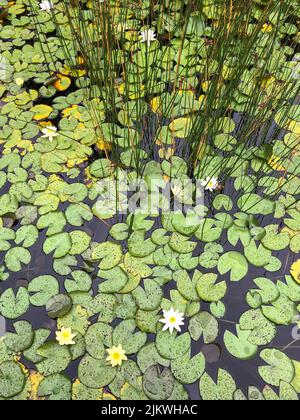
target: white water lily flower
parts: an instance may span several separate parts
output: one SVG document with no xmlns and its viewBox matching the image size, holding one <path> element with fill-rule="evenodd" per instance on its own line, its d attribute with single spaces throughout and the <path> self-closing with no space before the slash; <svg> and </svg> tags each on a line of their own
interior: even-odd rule
<svg viewBox="0 0 300 420">
<path fill-rule="evenodd" d="M 160 322 L 165 324 L 163 328 L 163 331 L 169 330 L 171 334 L 173 333 L 174 329 L 178 331 L 179 332 L 181 332 L 181 326 L 184 325 L 183 319 L 184 321 L 183 313 L 181 313 L 177 310 L 176 312 L 172 307 L 169 311 L 163 310 L 164 319 L 160 319 Z"/>
<path fill-rule="evenodd" d="M 183 199 L 185 194 L 184 187 L 185 186 L 179 185 L 175 185 L 171 187 L 171 190 L 175 198 L 179 199 L 177 200 Z"/>
<path fill-rule="evenodd" d="M 44 11 L 50 11 L 54 6 L 52 2 L 47 0 L 43 0 L 39 5 L 40 9 Z"/>
<path fill-rule="evenodd" d="M 201 185 L 206 189 L 204 190 L 208 190 L 212 192 L 218 187 L 219 182 L 217 178 L 215 177 L 209 178 L 211 177 L 207 177 L 206 179 L 201 181 Z"/>
<path fill-rule="evenodd" d="M 150 29 L 151 30 L 147 30 L 141 31 L 141 33 L 140 35 L 142 39 L 141 40 L 142 43 L 146 43 L 147 41 L 147 44 L 150 48 L 151 42 L 157 41 L 155 31 Z"/>
<path fill-rule="evenodd" d="M 57 128 L 54 126 L 47 126 L 43 128 L 41 128 L 41 131 L 44 135 L 40 137 L 49 139 L 50 142 L 52 142 L 54 137 L 56 137 L 60 134 L 57 132 Z"/>
</svg>

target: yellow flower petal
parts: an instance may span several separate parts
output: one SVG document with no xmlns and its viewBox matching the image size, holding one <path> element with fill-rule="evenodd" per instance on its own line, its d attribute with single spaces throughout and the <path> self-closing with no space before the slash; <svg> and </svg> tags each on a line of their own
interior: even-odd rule
<svg viewBox="0 0 300 420">
<path fill-rule="evenodd" d="M 61 346 L 68 345 L 73 345 L 76 343 L 72 340 L 76 337 L 77 334 L 73 334 L 71 328 L 65 328 L 63 326 L 61 330 L 56 332 L 56 339 Z"/>
<path fill-rule="evenodd" d="M 125 349 L 124 351 L 121 345 L 117 345 L 119 346 L 114 346 L 111 348 L 106 350 L 109 355 L 106 360 L 110 363 L 112 367 L 121 366 L 123 362 L 127 360 L 127 358 L 125 354 Z"/>
</svg>

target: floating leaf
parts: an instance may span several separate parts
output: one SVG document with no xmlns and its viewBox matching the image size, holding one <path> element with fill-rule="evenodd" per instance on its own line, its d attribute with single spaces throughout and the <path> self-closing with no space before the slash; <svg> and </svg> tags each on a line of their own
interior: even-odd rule
<svg viewBox="0 0 300 420">
<path fill-rule="evenodd" d="M 262 267 L 266 266 L 269 262 L 271 257 L 271 251 L 267 249 L 262 245 L 256 246 L 255 241 L 256 240 L 252 240 L 248 246 L 244 248 L 245 256 L 249 262 L 253 265 L 257 267 Z"/>
<path fill-rule="evenodd" d="M 207 312 L 200 312 L 200 313 L 191 318 L 188 329 L 192 339 L 197 342 L 203 335 L 203 339 L 205 344 L 209 344 L 215 342 L 219 332 L 219 328 L 217 320 L 213 316 Z"/>
<path fill-rule="evenodd" d="M 23 245 L 23 247 L 28 248 L 34 245 L 38 239 L 38 234 L 39 234 L 38 230 L 35 226 L 31 225 L 27 225 L 22 227 L 17 231 L 15 242 L 18 245 Z"/>
<path fill-rule="evenodd" d="M 260 356 L 264 362 L 265 362 L 270 366 L 261 366 L 258 368 L 259 374 L 265 382 L 271 385 L 279 386 L 281 381 L 289 383 L 293 380 L 295 373 L 293 362 L 283 353 L 276 349 L 266 349 L 261 352 Z"/>
<path fill-rule="evenodd" d="M 19 288 L 16 294 L 14 293 L 13 289 L 8 289 L 1 295 L 0 300 L 0 311 L 2 315 L 6 318 L 11 319 L 15 319 L 21 317 L 29 308 L 29 296 L 27 290 L 24 288 Z"/>
<path fill-rule="evenodd" d="M 158 365 L 153 365 L 148 368 L 145 373 L 143 379 L 143 388 L 145 393 L 149 399 L 154 400 L 165 400 L 171 397 L 175 385 L 173 376 L 169 368 L 164 368 L 161 372 Z"/>
<path fill-rule="evenodd" d="M 121 261 L 122 257 L 122 249 L 121 245 L 110 242 L 104 242 L 106 243 L 99 244 L 93 249 L 92 256 L 93 260 L 100 260 L 99 267 L 102 270 L 108 270 L 112 269 L 118 265 Z"/>
<path fill-rule="evenodd" d="M 7 333 L 3 339 L 7 349 L 14 353 L 18 353 L 28 349 L 33 343 L 34 335 L 31 324 L 26 321 L 19 321 L 14 324 L 14 328 L 17 333 Z"/>
<path fill-rule="evenodd" d="M 236 327 L 237 337 L 229 331 L 226 331 L 224 338 L 224 343 L 229 353 L 235 357 L 242 360 L 248 360 L 252 358 L 256 355 L 258 348 L 257 346 L 252 344 L 247 340 L 250 335 L 252 331 L 242 331 L 238 324 Z"/>
<path fill-rule="evenodd" d="M 115 346 L 121 345 L 126 352 L 126 354 L 133 354 L 138 352 L 143 346 L 147 340 L 147 335 L 142 332 L 138 332 L 134 333 L 136 326 L 134 320 L 125 320 L 120 323 L 113 331 L 113 342 Z"/>
<path fill-rule="evenodd" d="M 205 359 L 204 354 L 200 353 L 195 356 L 191 358 L 189 357 L 188 352 L 185 356 L 171 361 L 171 370 L 175 378 L 179 381 L 184 384 L 190 384 L 196 382 L 203 374 L 205 370 Z"/>
<path fill-rule="evenodd" d="M 11 361 L 7 361 L 0 365 L 0 396 L 8 399 L 13 397 L 20 393 L 23 389 L 25 385 L 25 376 L 22 370 L 20 365 L 16 363 Z"/>
<path fill-rule="evenodd" d="M 200 389 L 200 393 L 203 400 L 210 401 L 229 401 L 233 400 L 234 394 L 236 390 L 235 382 L 229 373 L 224 370 L 219 369 L 217 382 L 216 384 L 206 372 L 201 378 L 199 385 Z"/>
<path fill-rule="evenodd" d="M 168 331 L 159 331 L 156 336 L 156 346 L 159 353 L 164 358 L 172 360 L 177 358 L 187 353 L 190 346 L 191 340 L 189 334 L 187 333 L 177 337 L 175 334 L 171 335 Z"/>
<path fill-rule="evenodd" d="M 98 272 L 98 276 L 106 280 L 99 285 L 99 291 L 103 293 L 116 293 L 123 289 L 128 281 L 128 277 L 126 273 L 120 267 L 116 267 L 110 270 L 101 270 Z"/>
<path fill-rule="evenodd" d="M 87 355 L 81 360 L 78 369 L 78 375 L 81 382 L 88 387 L 96 389 L 101 388 L 110 384 L 114 379 L 117 373 L 117 369 L 107 364 L 106 360 L 97 360 Z"/>
<path fill-rule="evenodd" d="M 275 325 L 265 318 L 261 310 L 251 310 L 246 312 L 241 316 L 240 321 L 240 329 L 243 331 L 251 331 L 251 335 L 248 335 L 247 339 L 251 344 L 259 346 L 269 344 L 275 338 L 276 334 L 276 329 Z"/>
<path fill-rule="evenodd" d="M 46 305 L 46 311 L 49 318 L 51 318 L 56 319 L 64 316 L 69 313 L 72 307 L 72 299 L 67 295 L 63 294 L 59 294 L 50 298 Z"/>
<path fill-rule="evenodd" d="M 38 371 L 45 376 L 49 376 L 56 373 L 59 373 L 65 370 L 71 361 L 71 357 L 69 349 L 65 346 L 60 346 L 57 342 L 53 341 L 49 341 L 41 346 L 36 353 L 44 358 L 37 364 Z"/>
<path fill-rule="evenodd" d="M 132 292 L 132 296 L 133 296 L 139 308 L 146 311 L 152 311 L 158 308 L 160 305 L 163 295 L 162 291 L 160 287 L 154 280 L 146 279 L 144 282 L 144 288 L 138 287 Z"/>
<path fill-rule="evenodd" d="M 6 254 L 5 257 L 5 263 L 8 269 L 14 272 L 17 272 L 21 270 L 22 266 L 22 264 L 29 264 L 31 260 L 31 256 L 30 252 L 26 249 L 21 247 L 11 248 Z"/>
<path fill-rule="evenodd" d="M 42 306 L 46 305 L 51 298 L 59 293 L 59 285 L 57 280 L 52 276 L 46 275 L 44 276 L 40 276 L 33 279 L 29 284 L 28 288 L 28 292 L 31 294 L 30 299 L 31 304 L 35 306 Z"/>
<path fill-rule="evenodd" d="M 216 283 L 218 278 L 217 274 L 209 273 L 205 274 L 198 279 L 196 287 L 199 297 L 203 300 L 209 302 L 217 302 L 223 298 L 226 294 L 227 290 L 227 286 L 225 282 Z"/>
<path fill-rule="evenodd" d="M 218 270 L 222 275 L 230 271 L 230 277 L 231 281 L 239 281 L 247 275 L 248 271 L 248 264 L 244 256 L 237 252 L 233 251 L 225 254 L 221 256 L 218 262 Z"/>
<path fill-rule="evenodd" d="M 39 385 L 38 390 L 38 397 L 47 397 L 48 400 L 52 401 L 71 400 L 71 380 L 67 376 L 59 374 L 55 374 L 43 379 Z"/>
<path fill-rule="evenodd" d="M 50 253 L 54 252 L 53 256 L 55 257 L 53 258 L 61 258 L 65 256 L 71 249 L 72 245 L 72 241 L 71 237 L 69 233 L 61 233 L 54 235 L 46 239 L 45 243 L 44 241 L 43 249 L 46 255 L 50 254 Z"/>
</svg>

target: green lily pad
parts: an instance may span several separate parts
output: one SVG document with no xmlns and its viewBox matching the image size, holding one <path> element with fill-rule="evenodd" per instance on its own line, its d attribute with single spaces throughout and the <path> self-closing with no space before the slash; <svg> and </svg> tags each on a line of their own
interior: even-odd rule
<svg viewBox="0 0 300 420">
<path fill-rule="evenodd" d="M 262 243 L 264 246 L 266 248 L 273 251 L 279 251 L 284 249 L 288 247 L 290 243 L 290 239 L 288 234 L 287 232 L 283 233 L 278 233 L 278 225 L 270 225 L 265 228 L 266 232 L 266 236 L 262 239 Z"/>
<path fill-rule="evenodd" d="M 175 386 L 174 379 L 170 369 L 165 367 L 161 372 L 159 365 L 153 365 L 148 368 L 145 373 L 143 379 L 143 389 L 148 398 L 152 400 L 165 400 L 169 398 L 172 394 Z"/>
<path fill-rule="evenodd" d="M 35 244 L 38 238 L 38 230 L 35 226 L 31 225 L 27 225 L 22 227 L 17 231 L 16 236 L 15 243 L 18 245 L 23 245 L 23 247 L 28 248 Z"/>
<path fill-rule="evenodd" d="M 81 361 L 78 368 L 78 375 L 81 382 L 85 385 L 90 388 L 101 388 L 110 384 L 114 379 L 117 373 L 117 369 L 107 364 L 106 360 L 99 360 L 95 359 L 90 356 L 86 355 Z"/>
<path fill-rule="evenodd" d="M 25 385 L 25 376 L 22 370 L 20 365 L 14 362 L 10 361 L 6 361 L 0 365 L 0 396 L 4 398 L 10 399 L 20 393 L 23 389 Z"/>
<path fill-rule="evenodd" d="M 232 401 L 236 390 L 236 385 L 234 380 L 230 374 L 224 370 L 219 369 L 218 374 L 217 383 L 214 382 L 210 376 L 206 373 L 201 377 L 199 385 L 200 389 L 200 394 L 203 400 L 210 401 Z"/>
<path fill-rule="evenodd" d="M 54 252 L 53 256 L 55 257 L 53 258 L 61 258 L 68 254 L 72 247 L 72 241 L 71 237 L 69 233 L 61 233 L 54 235 L 46 239 L 43 246 L 43 249 L 46 255 L 50 254 L 50 253 Z"/>
<path fill-rule="evenodd" d="M 31 260 L 31 256 L 30 252 L 26 249 L 21 247 L 11 248 L 6 254 L 5 257 L 5 263 L 8 269 L 12 271 L 13 272 L 17 272 L 21 270 L 22 268 L 22 264 L 29 264 Z"/>
<path fill-rule="evenodd" d="M 102 270 L 108 270 L 112 269 L 118 265 L 121 261 L 122 257 L 122 249 L 121 245 L 110 242 L 104 242 L 106 243 L 99 244 L 93 249 L 92 256 L 93 260 L 100 260 L 99 267 Z"/>
<path fill-rule="evenodd" d="M 86 345 L 87 351 L 92 357 L 99 360 L 104 359 L 107 354 L 104 345 L 108 347 L 112 347 L 112 335 L 113 331 L 111 326 L 101 322 L 91 325 L 87 331 L 85 338 Z"/>
<path fill-rule="evenodd" d="M 197 381 L 203 374 L 205 370 L 205 359 L 204 354 L 200 353 L 190 359 L 188 352 L 187 354 L 180 358 L 171 361 L 171 370 L 175 378 L 179 381 L 184 384 L 191 384 Z"/>
<path fill-rule="evenodd" d="M 72 293 L 70 292 L 83 291 L 88 291 L 91 289 L 92 285 L 92 281 L 90 277 L 86 272 L 78 270 L 72 272 L 72 276 L 73 280 L 67 279 L 65 281 L 64 285 L 67 292 Z"/>
<path fill-rule="evenodd" d="M 283 353 L 276 349 L 266 349 L 261 352 L 260 356 L 264 362 L 268 363 L 268 366 L 261 366 L 258 368 L 259 374 L 266 383 L 270 385 L 279 386 L 281 381 L 289 383 L 293 380 L 295 373 L 293 362 Z"/>
<path fill-rule="evenodd" d="M 139 308 L 146 311 L 152 311 L 158 308 L 160 305 L 163 295 L 161 288 L 154 280 L 146 279 L 145 278 L 143 287 L 138 287 L 132 292 L 132 296 L 133 296 Z"/>
<path fill-rule="evenodd" d="M 71 380 L 67 376 L 59 374 L 54 374 L 43 379 L 39 385 L 38 390 L 38 397 L 47 397 L 48 400 L 53 401 L 62 401 L 71 399 Z"/>
<path fill-rule="evenodd" d="M 58 295 L 59 291 L 59 286 L 58 282 L 54 276 L 40 276 L 35 278 L 30 282 L 28 287 L 28 291 L 30 295 L 30 301 L 32 305 L 37 306 L 43 306 L 47 304 L 47 303 L 53 296 Z"/>
<path fill-rule="evenodd" d="M 68 366 L 71 360 L 71 355 L 69 349 L 65 346 L 61 346 L 55 341 L 50 341 L 40 346 L 36 353 L 44 358 L 44 359 L 37 363 L 38 370 L 41 374 L 45 376 L 49 376 L 64 371 Z"/>
<path fill-rule="evenodd" d="M 201 312 L 191 318 L 190 320 L 188 329 L 192 339 L 195 341 L 197 341 L 203 336 L 204 343 L 207 344 L 214 343 L 219 333 L 219 328 L 217 320 L 208 312 Z"/>
<path fill-rule="evenodd" d="M 14 328 L 17 333 L 7 333 L 3 339 L 6 346 L 9 351 L 16 353 L 22 352 L 30 347 L 33 343 L 34 335 L 31 324 L 26 321 L 19 321 L 14 324 Z"/>
<path fill-rule="evenodd" d="M 262 245 L 260 245 L 257 247 L 254 240 L 252 240 L 248 246 L 244 248 L 245 256 L 249 262 L 253 265 L 257 267 L 262 267 L 267 266 L 269 262 L 271 257 L 271 251 L 267 249 Z"/>
<path fill-rule="evenodd" d="M 124 320 L 114 329 L 113 334 L 113 342 L 115 346 L 121 345 L 126 352 L 126 354 L 133 354 L 138 352 L 145 344 L 147 340 L 147 334 L 142 332 L 134 332 L 136 327 L 134 320 Z"/>
<path fill-rule="evenodd" d="M 258 346 L 251 344 L 248 340 L 249 335 L 250 337 L 251 331 L 242 331 L 238 325 L 236 326 L 237 336 L 231 333 L 230 331 L 226 331 L 224 337 L 224 343 L 229 353 L 235 357 L 242 360 L 248 360 L 254 357 L 258 350 Z"/>
<path fill-rule="evenodd" d="M 203 300 L 207 302 L 217 302 L 221 300 L 226 294 L 227 290 L 227 286 L 224 281 L 217 283 L 218 278 L 217 274 L 209 273 L 205 274 L 198 279 L 196 287 L 199 297 Z"/>
<path fill-rule="evenodd" d="M 159 331 L 156 336 L 156 346 L 158 351 L 160 355 L 166 359 L 174 360 L 183 355 L 186 354 L 190 346 L 191 340 L 189 334 L 187 333 L 177 337 L 175 334 L 171 335 L 169 331 Z"/>
<path fill-rule="evenodd" d="M 244 256 L 237 252 L 232 251 L 222 255 L 218 262 L 218 272 L 222 275 L 230 271 L 230 277 L 231 281 L 239 281 L 247 275 L 248 271 L 248 264 Z"/>
<path fill-rule="evenodd" d="M 247 338 L 250 344 L 256 345 L 256 346 L 268 344 L 272 342 L 276 335 L 276 328 L 274 324 L 264 317 L 263 313 L 259 310 L 251 310 L 246 312 L 241 316 L 240 321 L 240 329 L 243 331 L 251 331 L 251 333 Z"/>
<path fill-rule="evenodd" d="M 123 271 L 120 267 L 116 267 L 110 270 L 100 270 L 98 273 L 98 277 L 99 277 L 106 280 L 99 285 L 99 292 L 106 293 L 116 293 L 123 289 L 128 281 L 128 277 L 124 270 Z"/>
<path fill-rule="evenodd" d="M 24 288 L 19 288 L 16 294 L 14 293 L 13 289 L 8 289 L 1 295 L 0 300 L 0 313 L 6 318 L 11 319 L 15 319 L 21 317 L 25 313 L 26 313 L 30 306 L 29 299 L 28 291 Z"/>
</svg>

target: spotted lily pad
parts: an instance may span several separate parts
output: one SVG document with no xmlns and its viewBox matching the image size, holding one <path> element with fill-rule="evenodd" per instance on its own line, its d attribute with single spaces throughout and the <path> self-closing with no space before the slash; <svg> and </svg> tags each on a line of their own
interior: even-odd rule
<svg viewBox="0 0 300 420">
<path fill-rule="evenodd" d="M 221 400 L 226 400 L 230 401 L 234 399 L 233 398 L 236 388 L 235 382 L 229 373 L 224 370 L 219 369 L 218 374 L 217 383 L 214 382 L 210 376 L 206 373 L 201 377 L 199 385 L 200 387 L 200 393 L 203 400 L 216 400 L 214 401 Z"/>
<path fill-rule="evenodd" d="M 291 360 L 283 353 L 278 350 L 274 349 L 266 349 L 261 352 L 261 356 L 262 360 L 268 364 L 268 366 L 259 366 L 259 373 L 265 382 L 271 385 L 279 386 L 281 381 L 290 382 L 293 380 L 295 372 L 294 366 Z"/>
</svg>

